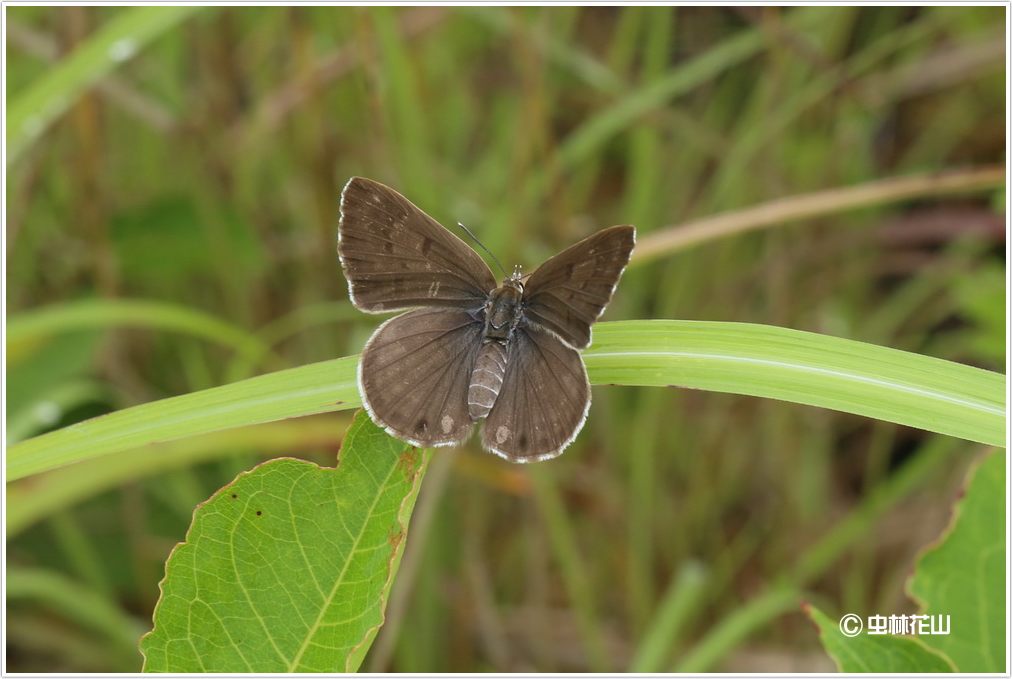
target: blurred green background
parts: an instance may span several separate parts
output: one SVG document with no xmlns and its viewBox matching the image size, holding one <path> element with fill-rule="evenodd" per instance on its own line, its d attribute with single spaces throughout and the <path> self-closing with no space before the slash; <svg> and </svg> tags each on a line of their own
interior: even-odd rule
<svg viewBox="0 0 1012 679">
<path fill-rule="evenodd" d="M 292 366 L 358 353 L 378 321 L 351 308 L 335 249 L 340 189 L 351 175 L 367 176 L 396 188 L 444 224 L 466 223 L 503 262 L 532 266 L 598 228 L 632 222 L 641 236 L 765 202 L 899 176 L 1000 166 L 1005 162 L 1005 7 L 651 7 L 158 8 L 139 19 L 123 7 L 7 7 L 7 105 L 21 126 L 7 128 L 6 322 L 46 322 L 7 346 L 7 443 L 111 411 Z M 470 445 L 434 455 L 383 629 L 363 668 L 409 672 L 626 670 L 824 671 L 833 669 L 797 603 L 802 597 L 840 614 L 912 613 L 901 587 L 916 552 L 941 532 L 963 471 L 983 446 L 800 405 L 695 391 L 597 387 L 587 427 L 563 457 L 534 467 L 514 467 Z M 628 269 L 605 319 L 672 318 L 755 322 L 822 332 L 999 370 L 1005 365 L 1005 195 L 989 188 L 938 197 L 927 188 L 919 196 L 676 247 Z M 27 672 L 136 671 L 167 554 L 184 536 L 195 504 L 262 460 L 286 454 L 331 466 L 351 413 L 315 416 L 164 445 L 145 467 L 98 475 L 93 491 L 37 510 L 34 521 L 7 534 L 7 670 Z M 30 502 L 41 487 L 59 493 L 59 476 L 54 471 L 9 485 L 8 502 Z M 73 64 L 67 58 L 90 48 L 98 57 Z"/>
</svg>

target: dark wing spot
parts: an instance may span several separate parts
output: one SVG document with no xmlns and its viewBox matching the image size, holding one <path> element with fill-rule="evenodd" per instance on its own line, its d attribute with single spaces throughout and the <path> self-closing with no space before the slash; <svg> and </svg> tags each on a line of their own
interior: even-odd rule
<svg viewBox="0 0 1012 679">
<path fill-rule="evenodd" d="M 416 434 L 425 434 L 428 428 L 428 423 L 426 419 L 422 417 L 416 424 L 414 429 Z"/>
<path fill-rule="evenodd" d="M 521 434 L 518 440 L 518 445 L 521 451 L 526 451 L 528 448 L 528 439 L 526 434 Z"/>
<path fill-rule="evenodd" d="M 427 256 L 431 250 L 434 244 L 433 240 L 429 238 L 424 238 L 422 244 L 421 249 L 421 253 L 423 256 Z"/>
</svg>

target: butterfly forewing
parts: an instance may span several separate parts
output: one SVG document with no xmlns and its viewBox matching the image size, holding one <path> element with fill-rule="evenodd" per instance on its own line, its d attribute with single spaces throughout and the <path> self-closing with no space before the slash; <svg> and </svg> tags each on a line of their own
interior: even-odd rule
<svg viewBox="0 0 1012 679">
<path fill-rule="evenodd" d="M 359 386 L 365 405 L 373 419 L 396 437 L 423 448 L 456 443 L 468 438 L 473 424 L 468 412 L 467 393 L 475 357 L 480 347 L 483 328 L 469 313 L 457 310 L 418 309 L 388 320 L 376 331 L 365 347 L 359 366 Z"/>
<path fill-rule="evenodd" d="M 514 335 L 510 348 L 505 376 L 499 395 L 482 428 L 482 443 L 488 449 L 513 462 L 529 462 L 556 457 L 573 440 L 583 425 L 590 405 L 590 387 L 580 354 L 548 332 L 536 328 L 518 329 Z"/>
<path fill-rule="evenodd" d="M 496 279 L 480 256 L 454 235 L 393 189 L 365 178 L 355 177 L 348 182 L 342 194 L 338 249 L 353 303 L 364 312 L 377 313 L 423 307 L 480 309 L 489 292 L 496 287 Z"/>
<path fill-rule="evenodd" d="M 621 274 L 628 262 L 635 244 L 635 231 L 632 226 L 622 225 L 602 230 L 549 259 L 536 270 L 525 284 L 525 314 L 528 320 L 553 332 L 574 348 L 581 349 L 589 347 L 591 336 L 590 327 L 598 318 L 610 300 Z"/>
</svg>

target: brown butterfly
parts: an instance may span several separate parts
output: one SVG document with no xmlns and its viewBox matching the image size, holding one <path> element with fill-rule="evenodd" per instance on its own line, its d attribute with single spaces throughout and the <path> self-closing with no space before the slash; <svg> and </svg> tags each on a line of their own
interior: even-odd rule
<svg viewBox="0 0 1012 679">
<path fill-rule="evenodd" d="M 392 435 L 420 447 L 451 445 L 467 440 L 476 422 L 486 419 L 481 436 L 484 447 L 512 462 L 542 461 L 559 455 L 581 430 L 590 406 L 590 386 L 579 350 L 591 344 L 591 327 L 608 304 L 635 244 L 635 228 L 627 225 L 606 228 L 552 257 L 528 277 L 516 272 L 498 285 L 492 271 L 475 251 L 393 189 L 357 176 L 349 181 L 342 192 L 338 250 L 354 305 L 369 314 L 414 309 L 384 322 L 366 343 L 359 365 L 358 382 L 363 402 L 372 419 Z"/>
</svg>

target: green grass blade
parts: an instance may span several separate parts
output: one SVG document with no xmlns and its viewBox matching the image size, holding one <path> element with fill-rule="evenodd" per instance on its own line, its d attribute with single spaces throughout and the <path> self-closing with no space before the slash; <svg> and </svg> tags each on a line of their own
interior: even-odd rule
<svg viewBox="0 0 1012 679">
<path fill-rule="evenodd" d="M 1005 376 L 948 361 L 846 339 L 765 325 L 739 323 L 659 320 L 603 323 L 595 327 L 593 346 L 583 354 L 596 383 L 649 386 L 676 386 L 757 396 L 839 410 L 997 446 L 1004 446 L 1005 420 Z"/>
<path fill-rule="evenodd" d="M 658 320 L 602 323 L 594 328 L 594 345 L 584 353 L 592 383 L 638 386 L 677 386 L 778 399 L 853 413 L 997 446 L 1004 445 L 1005 376 L 938 359 L 849 340 L 771 326 L 738 323 Z M 127 448 L 240 426 L 359 406 L 355 375 L 357 357 L 348 357 L 283 371 L 119 411 L 16 444 L 7 450 L 8 480 Z"/>
<path fill-rule="evenodd" d="M 31 601 L 39 603 L 66 619 L 75 621 L 99 635 L 100 639 L 95 641 L 116 656 L 111 659 L 121 671 L 127 672 L 134 667 L 137 655 L 137 637 L 143 630 L 138 621 L 109 600 L 105 595 L 70 579 L 61 573 L 37 568 L 13 567 L 6 570 L 6 594 L 8 603 Z"/>
<path fill-rule="evenodd" d="M 734 648 L 755 631 L 784 613 L 796 609 L 801 593 L 789 587 L 771 590 L 747 602 L 725 618 L 699 643 L 669 671 L 673 673 L 689 673 L 694 674 L 709 671 Z"/>
<path fill-rule="evenodd" d="M 584 162 L 612 137 L 621 132 L 630 128 L 638 118 L 660 107 L 673 98 L 707 81 L 737 63 L 754 55 L 763 45 L 763 35 L 757 30 L 744 32 L 726 40 L 690 63 L 673 70 L 667 75 L 639 89 L 617 99 L 613 105 L 604 109 L 581 125 L 560 147 L 559 158 L 561 165 L 567 169 Z"/>
<path fill-rule="evenodd" d="M 7 484 L 7 502 L 5 520 L 8 541 L 42 521 L 62 511 L 99 494 L 137 480 L 182 469 L 235 454 L 236 450 L 256 450 L 259 456 L 284 456 L 294 450 L 321 449 L 334 446 L 340 442 L 350 417 L 343 416 L 327 418 L 298 418 L 216 432 L 157 445 L 131 448 L 48 471 L 20 481 Z"/>
<path fill-rule="evenodd" d="M 884 516 L 917 490 L 928 485 L 931 474 L 936 473 L 961 443 L 956 439 L 937 437 L 925 442 L 907 462 L 877 485 L 846 515 L 834 521 L 832 527 L 800 555 L 795 565 L 793 579 L 797 582 L 807 584 L 824 575 L 847 551 L 866 538 L 882 520 Z"/>
<path fill-rule="evenodd" d="M 231 428 L 360 406 L 355 375 L 357 357 L 348 357 L 263 375 L 239 382 L 136 406 L 102 416 L 21 442 L 7 449 L 7 480 L 11 481 L 48 469 L 133 447 Z"/>
<path fill-rule="evenodd" d="M 681 640 L 680 636 L 688 623 L 697 612 L 703 600 L 709 575 L 703 564 L 697 561 L 689 561 L 681 567 L 658 606 L 657 614 L 640 642 L 632 661 L 629 671 L 635 673 L 655 673 L 663 671 L 664 666 L 673 649 Z"/>
<path fill-rule="evenodd" d="M 14 350 L 16 355 L 22 352 L 24 347 L 34 346 L 52 335 L 85 328 L 138 327 L 183 333 L 209 340 L 230 348 L 243 357 L 255 359 L 272 353 L 270 347 L 249 332 L 209 314 L 176 304 L 145 300 L 90 299 L 52 305 L 20 313 L 8 319 L 6 338 L 8 351 Z"/>
<path fill-rule="evenodd" d="M 530 473 L 546 528 L 551 537 L 551 543 L 563 585 L 572 604 L 574 620 L 589 667 L 595 672 L 611 671 L 613 664 L 600 622 L 601 616 L 597 611 L 592 580 L 587 568 L 588 559 L 582 556 L 578 545 L 577 532 L 572 516 L 566 511 L 557 483 L 550 468 L 534 467 Z"/>
<path fill-rule="evenodd" d="M 201 7 L 178 5 L 141 7 L 124 10 L 84 42 L 71 54 L 25 92 L 12 99 L 7 111 L 6 133 L 7 149 L 6 163 L 9 168 L 36 138 L 58 117 L 71 106 L 83 91 L 123 62 L 135 55 L 148 42 L 174 26 Z"/>
</svg>

